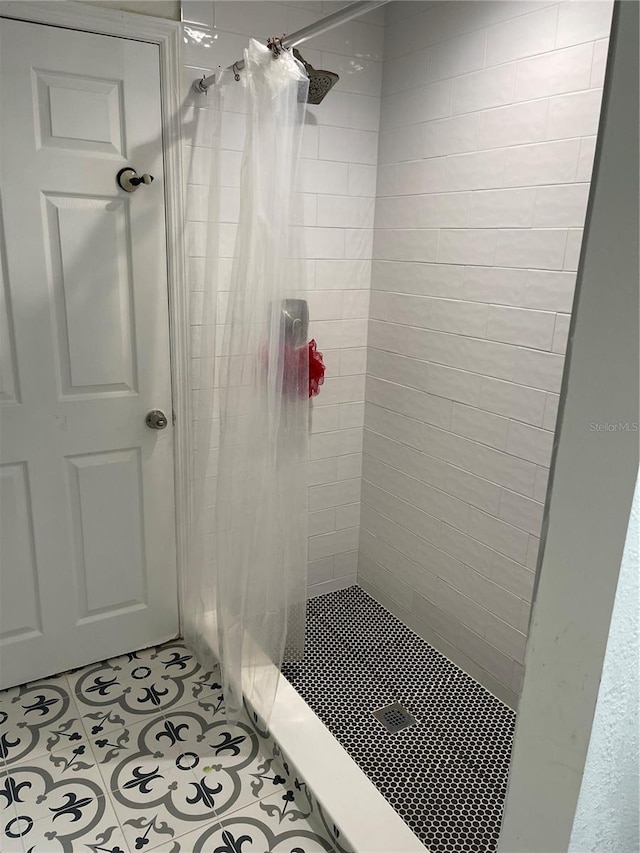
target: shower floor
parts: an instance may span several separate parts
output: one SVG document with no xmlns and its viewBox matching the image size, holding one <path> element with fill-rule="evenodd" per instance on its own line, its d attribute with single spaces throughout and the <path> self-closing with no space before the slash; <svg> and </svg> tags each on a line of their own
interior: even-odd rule
<svg viewBox="0 0 640 853">
<path fill-rule="evenodd" d="M 307 605 L 307 643 L 303 662 L 285 664 L 282 672 L 388 801 L 432 853 L 486 853 L 496 850 L 507 784 L 515 713 L 476 681 L 413 632 L 357 586 L 311 599 Z M 397 700 L 419 722 L 392 735 L 372 716 L 372 712 Z"/>
</svg>

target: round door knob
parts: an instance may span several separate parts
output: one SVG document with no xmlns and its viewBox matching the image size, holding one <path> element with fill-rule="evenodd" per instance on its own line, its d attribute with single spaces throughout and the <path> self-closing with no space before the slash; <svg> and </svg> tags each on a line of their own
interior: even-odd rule
<svg viewBox="0 0 640 853">
<path fill-rule="evenodd" d="M 150 185 L 154 180 L 154 176 L 147 174 L 140 175 L 131 167 L 125 167 L 118 172 L 116 178 L 117 183 L 121 188 L 127 192 L 132 193 L 136 191 L 140 185 Z"/>
<path fill-rule="evenodd" d="M 161 430 L 166 429 L 168 422 L 166 415 L 160 410 L 156 409 L 149 412 L 146 417 L 146 424 L 150 429 Z"/>
</svg>

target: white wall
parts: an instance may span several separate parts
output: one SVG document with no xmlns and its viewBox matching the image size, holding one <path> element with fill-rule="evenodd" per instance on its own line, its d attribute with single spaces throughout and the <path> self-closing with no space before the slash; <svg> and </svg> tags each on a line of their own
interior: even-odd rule
<svg viewBox="0 0 640 853">
<path fill-rule="evenodd" d="M 324 354 L 328 378 L 315 401 L 310 452 L 310 506 L 309 573 L 310 595 L 355 583 L 358 550 L 367 322 L 369 301 L 382 58 L 383 13 L 377 11 L 304 45 L 301 52 L 314 66 L 339 72 L 341 80 L 321 105 L 309 107 L 304 142 L 303 186 L 305 191 L 304 218 L 309 283 L 310 331 Z M 300 28 L 333 11 L 338 4 L 322 2 L 278 3 L 262 2 L 183 2 L 185 50 L 185 98 L 192 79 L 218 65 L 226 66 L 241 57 L 250 35 L 261 39 Z M 206 139 L 194 137 L 193 106 L 185 106 L 185 151 L 190 285 L 193 291 L 192 324 L 197 336 L 202 318 L 201 293 L 204 265 L 205 225 L 204 185 L 207 179 Z M 240 155 L 245 121 L 241 113 L 226 115 L 223 137 L 223 170 L 226 186 L 222 211 L 227 237 L 232 237 L 237 215 Z M 213 495 L 215 456 L 208 467 L 210 491 Z M 210 390 L 195 389 L 201 403 Z M 224 295 L 220 300 L 219 309 L 225 311 Z"/>
<path fill-rule="evenodd" d="M 604 664 L 589 747 L 569 849 L 570 853 L 636 853 L 640 849 L 639 804 L 639 694 L 640 628 L 638 606 L 640 599 L 640 481 L 637 481 L 609 633 Z"/>
<path fill-rule="evenodd" d="M 569 321 L 597 129 L 611 12 L 611 2 L 526 3 L 498 0 L 494 2 L 396 3 L 387 7 L 366 403 L 359 581 L 414 628 L 509 703 L 516 704 L 521 683 L 527 628 Z"/>
<path fill-rule="evenodd" d="M 638 46 L 639 4 L 632 2 L 616 3 L 602 121 L 572 323 L 557 440 L 552 467 L 553 484 L 545 518 L 543 548 L 526 657 L 526 674 L 518 711 L 507 797 L 499 845 L 499 853 L 563 853 L 569 848 L 597 699 L 638 468 L 639 356 L 639 190 L 638 161 L 639 141 Z M 614 754 L 609 756 L 600 781 L 604 787 L 619 774 Z M 610 825 L 611 814 L 596 812 L 591 820 Z M 637 761 L 631 742 L 620 744 Z"/>
<path fill-rule="evenodd" d="M 105 7 L 138 14 L 142 14 L 165 18 L 178 21 L 180 18 L 180 4 L 179 0 L 82 0 L 82 2 L 89 2 Z"/>
</svg>

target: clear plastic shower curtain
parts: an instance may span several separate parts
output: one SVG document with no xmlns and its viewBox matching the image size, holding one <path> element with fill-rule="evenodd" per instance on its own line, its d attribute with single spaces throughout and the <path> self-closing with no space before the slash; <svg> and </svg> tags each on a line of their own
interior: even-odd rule
<svg viewBox="0 0 640 853">
<path fill-rule="evenodd" d="M 221 662 L 228 718 L 234 722 L 240 715 L 244 696 L 266 723 L 273 705 L 282 658 L 303 653 L 306 588 L 307 532 L 308 353 L 304 312 L 296 299 L 304 295 L 304 265 L 298 243 L 296 178 L 305 112 L 308 81 L 303 68 L 287 50 L 275 57 L 270 50 L 252 39 L 246 52 L 242 84 L 224 73 L 216 84 L 210 109 L 211 135 L 217 145 L 225 95 L 238 99 L 238 87 L 243 86 L 246 110 L 246 137 L 242 161 L 239 217 L 231 275 L 229 301 L 216 365 L 220 423 L 218 470 L 215 509 L 208 510 L 206 488 L 199 489 L 193 509 L 193 553 L 196 566 L 184 591 L 185 637 L 206 665 L 217 656 Z M 213 306 L 213 292 L 220 267 L 215 248 L 220 174 L 217 155 L 213 151 L 204 305 Z"/>
</svg>

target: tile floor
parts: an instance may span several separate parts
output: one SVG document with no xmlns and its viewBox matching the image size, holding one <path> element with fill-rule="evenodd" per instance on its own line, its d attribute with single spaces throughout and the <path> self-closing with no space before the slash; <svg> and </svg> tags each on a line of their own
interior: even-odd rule
<svg viewBox="0 0 640 853">
<path fill-rule="evenodd" d="M 304 660 L 282 666 L 286 677 L 419 838 L 434 853 L 492 853 L 496 849 L 507 784 L 515 714 L 465 672 L 429 645 L 356 585 L 344 590 L 313 598 L 307 605 L 307 637 Z M 398 700 L 417 721 L 416 725 L 390 735 L 374 717 L 371 712 Z"/>
<path fill-rule="evenodd" d="M 162 853 L 347 853 L 332 833 L 338 833 L 314 802 L 303 781 L 292 772 L 269 736 L 253 728 L 249 717 L 235 729 L 226 725 L 218 671 L 205 673 L 180 640 L 97 664 L 0 693 L 0 852 L 5 853 L 131 853 L 142 850 Z"/>
</svg>

